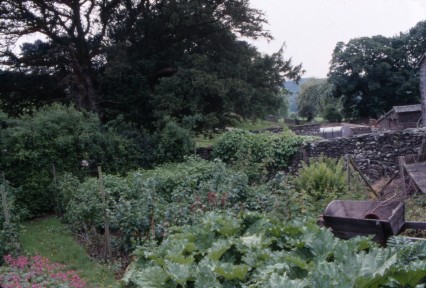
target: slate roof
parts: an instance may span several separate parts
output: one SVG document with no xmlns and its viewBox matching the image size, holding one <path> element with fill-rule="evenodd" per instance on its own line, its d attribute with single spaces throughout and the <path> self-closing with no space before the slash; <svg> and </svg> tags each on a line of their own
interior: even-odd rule
<svg viewBox="0 0 426 288">
<path fill-rule="evenodd" d="M 394 109 L 395 113 L 403 113 L 412 112 L 421 111 L 421 104 L 415 104 L 417 105 L 413 105 L 397 106 L 393 106 L 393 111 Z"/>
<path fill-rule="evenodd" d="M 377 121 L 379 122 L 385 118 L 388 115 L 394 111 L 396 112 L 394 113 L 404 113 L 421 111 L 421 104 L 417 104 L 413 105 L 397 106 L 393 106 L 393 108 L 385 114 L 378 120 Z"/>
</svg>

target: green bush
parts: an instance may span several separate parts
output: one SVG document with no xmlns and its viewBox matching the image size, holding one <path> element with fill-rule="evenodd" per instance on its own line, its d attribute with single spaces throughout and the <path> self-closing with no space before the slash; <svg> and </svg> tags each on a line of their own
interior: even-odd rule
<svg viewBox="0 0 426 288">
<path fill-rule="evenodd" d="M 95 172 L 97 165 L 102 165 L 104 170 L 108 172 L 124 172 L 131 168 L 136 167 L 134 151 L 135 145 L 121 136 L 113 130 L 102 127 L 96 114 L 78 111 L 71 107 L 54 105 L 18 119 L 10 119 L 6 126 L 1 130 L 3 142 L 2 169 L 13 186 L 22 188 L 20 192 L 16 194 L 16 205 L 24 209 L 28 209 L 32 216 L 44 214 L 53 211 L 54 204 L 56 197 L 53 190 L 48 188 L 53 181 L 52 165 L 55 165 L 56 173 L 70 172 L 79 177 L 83 177 Z M 83 161 L 87 163 L 88 167 L 82 165 Z"/>
<path fill-rule="evenodd" d="M 249 177 L 252 182 L 263 182 L 269 174 L 273 174 L 278 171 L 283 170 L 291 163 L 291 159 L 295 155 L 302 143 L 313 140 L 316 138 L 304 136 L 298 136 L 290 131 L 286 131 L 281 134 L 276 134 L 267 132 L 256 134 L 241 130 L 234 130 L 224 134 L 217 142 L 213 148 L 213 156 L 219 158 L 225 162 L 234 166 L 236 170 L 244 171 Z"/>
<path fill-rule="evenodd" d="M 331 106 L 327 106 L 325 111 L 324 114 L 324 119 L 330 122 L 341 122 L 343 118 L 341 114 L 336 107 Z"/>
<path fill-rule="evenodd" d="M 182 161 L 185 158 L 183 157 L 194 153 L 195 144 L 192 139 L 191 132 L 188 130 L 179 126 L 176 122 L 170 121 L 165 125 L 164 129 L 159 132 L 158 138 L 158 142 L 156 152 L 156 159 L 157 163 L 162 163 Z"/>
<path fill-rule="evenodd" d="M 352 188 L 349 192 L 347 185 L 347 181 L 343 159 L 338 160 L 336 159 L 325 157 L 319 157 L 311 161 L 308 166 L 306 163 L 298 172 L 298 176 L 294 180 L 296 190 L 305 201 L 307 208 L 315 212 L 321 212 L 330 201 L 337 199 L 359 199 L 364 196 L 359 191 L 359 187 L 358 183 L 353 183 Z"/>
</svg>

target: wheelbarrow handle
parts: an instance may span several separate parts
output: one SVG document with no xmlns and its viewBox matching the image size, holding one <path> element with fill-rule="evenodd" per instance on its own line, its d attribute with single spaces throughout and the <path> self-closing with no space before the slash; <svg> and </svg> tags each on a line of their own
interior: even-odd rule
<svg viewBox="0 0 426 288">
<path fill-rule="evenodd" d="M 404 224 L 403 229 L 403 230 L 410 229 L 415 229 L 426 230 L 426 222 L 407 221 L 406 221 Z"/>
</svg>

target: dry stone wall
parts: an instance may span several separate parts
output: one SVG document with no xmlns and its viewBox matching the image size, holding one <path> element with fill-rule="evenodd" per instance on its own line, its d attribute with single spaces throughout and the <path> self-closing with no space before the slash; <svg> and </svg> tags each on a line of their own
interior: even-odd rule
<svg viewBox="0 0 426 288">
<path fill-rule="evenodd" d="M 418 153 L 423 138 L 426 138 L 426 128 L 420 129 L 407 129 L 402 131 L 390 132 L 382 132 L 360 135 L 347 138 L 338 138 L 311 143 L 304 146 L 301 150 L 298 156 L 294 159 L 293 164 L 290 168 L 290 171 L 296 172 L 302 160 L 323 155 L 335 158 L 340 158 L 347 154 L 351 155 L 357 165 L 364 174 L 372 180 L 376 180 L 384 176 L 394 175 L 398 169 L 398 156 L 403 156 Z"/>
</svg>

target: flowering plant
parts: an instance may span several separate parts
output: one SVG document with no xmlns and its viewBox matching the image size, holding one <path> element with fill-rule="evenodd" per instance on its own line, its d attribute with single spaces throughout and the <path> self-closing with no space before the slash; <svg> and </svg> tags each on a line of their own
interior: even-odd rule
<svg viewBox="0 0 426 288">
<path fill-rule="evenodd" d="M 33 288 L 56 287 L 71 288 L 85 288 L 86 284 L 76 273 L 75 271 L 64 271 L 64 265 L 57 263 L 53 263 L 47 258 L 40 256 L 34 256 L 29 258 L 24 256 L 20 256 L 15 258 L 10 255 L 4 256 L 5 265 L 0 268 L 0 287 L 7 288 L 24 288 L 28 287 Z"/>
</svg>

